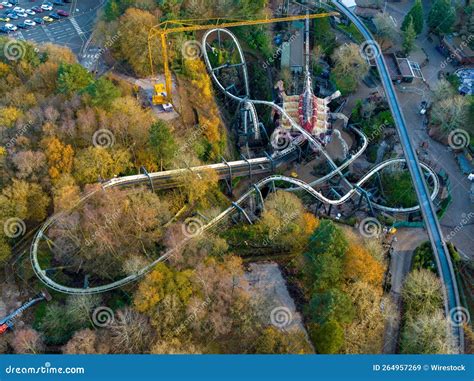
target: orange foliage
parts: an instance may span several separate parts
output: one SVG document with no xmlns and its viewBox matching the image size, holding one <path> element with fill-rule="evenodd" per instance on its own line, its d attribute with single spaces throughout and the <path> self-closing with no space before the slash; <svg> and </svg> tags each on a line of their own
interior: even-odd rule
<svg viewBox="0 0 474 381">
<path fill-rule="evenodd" d="M 47 139 L 43 142 L 45 146 L 45 153 L 48 161 L 49 169 L 49 175 L 53 180 L 58 178 L 61 174 L 70 173 L 71 169 L 72 169 L 74 152 L 71 145 L 66 145 L 62 144 L 60 140 L 54 137 Z"/>
<path fill-rule="evenodd" d="M 375 260 L 370 254 L 365 247 L 355 242 L 351 242 L 345 257 L 344 270 L 346 278 L 356 281 L 357 280 L 364 281 L 373 285 L 381 285 L 383 277 L 383 269 L 380 263 Z"/>
<path fill-rule="evenodd" d="M 312 234 L 314 230 L 318 227 L 320 222 L 318 218 L 316 218 L 313 214 L 309 213 L 304 213 L 302 217 L 303 221 L 304 233 L 308 235 Z"/>
</svg>

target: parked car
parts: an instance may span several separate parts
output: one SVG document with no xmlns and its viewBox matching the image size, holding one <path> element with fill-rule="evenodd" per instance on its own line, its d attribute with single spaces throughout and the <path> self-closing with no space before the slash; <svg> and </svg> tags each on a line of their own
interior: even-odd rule
<svg viewBox="0 0 474 381">
<path fill-rule="evenodd" d="M 9 31 L 9 29 L 4 26 L 1 26 L 0 29 L 0 33 L 8 33 Z"/>
<path fill-rule="evenodd" d="M 61 10 L 57 10 L 56 13 L 61 16 L 66 17 L 70 16 L 68 15 L 70 14 L 66 11 L 59 9 Z"/>
<path fill-rule="evenodd" d="M 53 13 L 49 14 L 49 16 L 50 17 L 56 20 L 60 19 L 60 16 L 56 13 Z"/>
<path fill-rule="evenodd" d="M 45 11 L 39 6 L 35 6 L 30 9 L 36 13 L 41 13 Z"/>
<path fill-rule="evenodd" d="M 16 20 L 20 17 L 15 13 L 8 13 L 7 16 L 8 17 L 13 20 Z"/>
<path fill-rule="evenodd" d="M 34 15 L 37 13 L 31 9 L 26 9 L 25 12 L 26 13 L 29 15 Z"/>
<path fill-rule="evenodd" d="M 42 18 L 38 17 L 36 18 L 33 19 L 33 20 L 36 24 L 40 24 L 40 25 L 45 23 L 45 22 Z"/>
<path fill-rule="evenodd" d="M 0 22 L 9 22 L 10 20 L 10 18 L 8 17 L 0 17 Z"/>
<path fill-rule="evenodd" d="M 36 24 L 36 22 L 32 20 L 28 19 L 24 21 L 25 24 L 29 26 L 35 26 Z"/>
<path fill-rule="evenodd" d="M 18 28 L 23 29 L 28 29 L 28 25 L 24 23 L 18 23 L 17 26 Z"/>
<path fill-rule="evenodd" d="M 28 14 L 24 12 L 17 12 L 17 14 L 19 17 L 23 17 L 24 18 L 28 17 Z"/>
<path fill-rule="evenodd" d="M 13 10 L 13 11 L 18 12 L 24 12 L 25 10 L 26 9 L 16 6 L 18 7 L 14 7 Z"/>
<path fill-rule="evenodd" d="M 16 31 L 17 29 L 17 27 L 15 25 L 8 23 L 6 25 L 5 23 L 5 27 L 8 29 L 10 30 L 8 31 Z"/>
<path fill-rule="evenodd" d="M 54 20 L 54 19 L 48 16 L 44 16 L 43 19 L 45 22 L 53 22 Z"/>
<path fill-rule="evenodd" d="M 53 10 L 53 6 L 51 5 L 43 4 L 42 3 L 41 8 L 46 11 L 51 11 Z"/>
<path fill-rule="evenodd" d="M 9 8 L 13 7 L 11 3 L 7 1 L 4 1 L 0 3 L 5 7 Z"/>
</svg>

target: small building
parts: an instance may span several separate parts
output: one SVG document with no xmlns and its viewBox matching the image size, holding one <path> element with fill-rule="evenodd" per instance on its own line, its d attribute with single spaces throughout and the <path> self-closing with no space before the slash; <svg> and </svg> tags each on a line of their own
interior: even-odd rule
<svg viewBox="0 0 474 381">
<path fill-rule="evenodd" d="M 474 64 L 474 52 L 469 45 L 474 38 L 473 34 L 463 38 L 459 36 L 449 35 L 445 35 L 441 41 L 441 47 L 445 52 L 449 59 L 450 59 L 461 65 Z"/>
<path fill-rule="evenodd" d="M 291 71 L 295 73 L 302 73 L 304 65 L 304 22 L 299 21 L 291 23 L 290 33 L 290 37 L 288 41 L 283 42 L 281 49 L 281 68 L 290 68 Z"/>
<path fill-rule="evenodd" d="M 407 58 L 402 58 L 398 57 L 393 53 L 384 53 L 383 56 L 389 71 L 392 81 L 397 82 L 407 82 L 411 83 L 415 77 L 424 80 L 424 78 L 421 69 L 418 63 L 411 61 Z M 376 67 L 375 59 L 372 59 L 368 61 L 371 67 Z"/>
</svg>

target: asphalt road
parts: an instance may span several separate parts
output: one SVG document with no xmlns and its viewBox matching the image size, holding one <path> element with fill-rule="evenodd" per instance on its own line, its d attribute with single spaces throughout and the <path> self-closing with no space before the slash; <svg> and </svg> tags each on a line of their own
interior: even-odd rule
<svg viewBox="0 0 474 381">
<path fill-rule="evenodd" d="M 97 12 L 104 4 L 106 0 L 75 0 L 64 6 L 55 6 L 54 10 L 63 9 L 69 12 L 70 16 L 66 18 L 62 18 L 52 23 L 42 25 L 38 25 L 25 30 L 18 30 L 10 36 L 23 40 L 30 40 L 39 43 L 52 43 L 68 47 L 78 56 L 86 42 L 90 37 L 92 33 L 96 19 Z M 19 6 L 25 8 L 30 8 L 36 5 L 41 5 L 42 1 L 20 0 Z M 51 12 L 43 12 L 37 17 L 43 17 Z M 17 20 L 13 20 L 12 24 L 18 24 L 23 18 Z M 33 18 L 38 16 L 31 16 L 27 18 Z"/>
</svg>

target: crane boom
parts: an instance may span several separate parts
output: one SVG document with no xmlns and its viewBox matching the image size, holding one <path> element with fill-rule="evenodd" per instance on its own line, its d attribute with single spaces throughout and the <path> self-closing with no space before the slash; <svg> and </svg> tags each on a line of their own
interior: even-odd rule
<svg viewBox="0 0 474 381">
<path fill-rule="evenodd" d="M 166 35 L 173 33 L 200 31 L 207 30 L 218 27 L 223 28 L 257 25 L 300 20 L 305 19 L 314 19 L 340 15 L 338 12 L 327 12 L 325 13 L 309 14 L 288 16 L 276 18 L 270 18 L 239 21 L 226 21 L 226 19 L 215 19 L 215 23 L 209 23 L 205 24 L 180 26 L 168 28 L 168 24 L 180 24 L 193 22 L 193 20 L 177 20 L 167 21 L 151 28 L 148 37 L 148 49 L 151 73 L 154 77 L 154 69 L 152 47 L 152 40 L 156 37 L 160 37 L 161 47 L 161 52 L 163 61 L 165 81 L 166 94 L 155 94 L 153 97 L 153 104 L 162 104 L 168 102 L 172 102 L 172 83 L 171 72 L 169 68 L 169 60 Z M 203 20 L 194 20 L 198 22 Z"/>
</svg>

